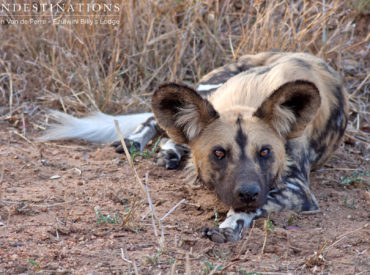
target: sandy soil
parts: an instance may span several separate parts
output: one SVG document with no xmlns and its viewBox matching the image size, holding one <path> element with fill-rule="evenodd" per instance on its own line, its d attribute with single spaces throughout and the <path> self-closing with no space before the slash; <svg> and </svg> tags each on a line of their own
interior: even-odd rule
<svg viewBox="0 0 370 275">
<path fill-rule="evenodd" d="M 312 173 L 311 182 L 322 211 L 318 214 L 306 216 L 286 212 L 272 215 L 269 222 L 265 220 L 258 220 L 252 229 L 246 230 L 242 241 L 237 243 L 215 244 L 202 237 L 202 228 L 212 226 L 224 218 L 227 208 L 217 202 L 212 194 L 202 188 L 195 188 L 187 184 L 184 171 L 168 171 L 154 164 L 155 158 L 135 160 L 135 167 L 143 183 L 147 173 L 149 193 L 159 219 L 181 200 L 186 200 L 162 221 L 162 226 L 157 225 L 154 231 L 146 195 L 141 190 L 125 157 L 116 153 L 107 145 L 94 145 L 83 142 L 67 141 L 40 143 L 25 139 L 16 134 L 22 130 L 14 128 L 7 122 L 2 121 L 0 128 L 0 273 L 11 274 L 43 272 L 47 274 L 128 274 L 185 274 L 206 274 L 218 272 L 240 274 L 310 274 L 316 272 L 322 274 L 370 274 L 370 244 L 369 218 L 370 208 L 369 175 L 363 175 L 347 181 L 342 177 L 357 172 L 369 172 L 370 168 L 368 152 L 357 144 L 348 144 L 337 152 L 322 170 Z M 162 230 L 164 241 L 159 241 Z"/>
</svg>

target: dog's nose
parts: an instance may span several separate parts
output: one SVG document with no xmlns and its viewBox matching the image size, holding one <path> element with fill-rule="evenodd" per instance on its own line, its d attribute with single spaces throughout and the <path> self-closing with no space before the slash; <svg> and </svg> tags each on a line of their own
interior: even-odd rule
<svg viewBox="0 0 370 275">
<path fill-rule="evenodd" d="M 238 188 L 237 193 L 239 197 L 240 200 L 246 203 L 249 203 L 255 201 L 257 197 L 260 192 L 260 188 L 258 184 L 256 183 L 257 184 L 252 184 L 244 185 Z"/>
</svg>

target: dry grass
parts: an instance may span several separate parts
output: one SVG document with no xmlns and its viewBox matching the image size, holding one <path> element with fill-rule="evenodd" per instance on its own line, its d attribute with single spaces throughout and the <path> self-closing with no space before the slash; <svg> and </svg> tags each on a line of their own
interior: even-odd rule
<svg viewBox="0 0 370 275">
<path fill-rule="evenodd" d="M 10 117 L 18 112 L 28 117 L 46 108 L 56 108 L 79 114 L 98 109 L 111 113 L 136 112 L 149 109 L 150 94 L 159 83 L 170 81 L 184 82 L 193 85 L 204 74 L 214 68 L 244 54 L 272 50 L 309 52 L 324 58 L 345 77 L 351 97 L 354 128 L 358 130 L 368 122 L 368 108 L 369 62 L 365 58 L 368 54 L 369 36 L 365 37 L 368 31 L 366 23 L 356 28 L 365 9 L 363 1 L 289 1 L 166 1 L 122 0 L 114 2 L 120 4 L 120 12 L 113 17 L 112 13 L 99 16 L 99 20 L 109 18 L 121 21 L 117 26 L 99 24 L 90 26 L 86 24 L 64 25 L 5 24 L 1 27 L 2 46 L 0 50 L 0 97 L 2 118 Z M 94 19 L 91 13 L 75 12 L 72 19 Z M 34 14 L 34 19 L 48 19 L 51 13 Z M 2 19 L 16 17 L 9 14 Z"/>
<path fill-rule="evenodd" d="M 271 50 L 309 52 L 323 58 L 342 74 L 350 94 L 351 110 L 351 121 L 348 134 L 361 142 L 370 141 L 365 129 L 369 124 L 369 62 L 368 58 L 370 41 L 367 16 L 361 0 L 351 1 L 332 0 L 320 1 L 299 0 L 267 1 L 195 0 L 175 1 L 117 0 L 121 7 L 118 16 L 100 15 L 100 19 L 112 19 L 121 21 L 118 25 L 51 25 L 9 24 L 1 26 L 0 69 L 0 120 L 6 120 L 23 130 L 21 134 L 15 133 L 27 140 L 30 131 L 43 123 L 46 108 L 56 108 L 78 115 L 97 109 L 110 113 L 138 112 L 150 109 L 150 95 L 158 84 L 169 81 L 184 82 L 193 86 L 206 72 L 244 54 Z M 180 265 L 184 267 L 185 274 L 191 274 L 194 267 L 191 262 L 196 256 L 186 253 L 171 264 L 171 275 Z M 139 274 L 135 260 L 127 257 L 126 248 L 120 248 L 122 260 L 131 265 L 135 274 Z M 95 19 L 92 15 L 75 12 L 73 19 Z M 153 231 L 163 229 L 152 208 L 154 223 Z M 223 270 L 246 260 L 240 253 L 239 260 L 224 267 Z M 0 168 L 0 199 L 4 172 L 4 164 Z M 47 19 L 49 14 L 34 14 L 34 19 Z M 244 252 L 252 232 L 239 250 Z M 265 248 L 267 235 L 266 231 L 261 256 Z M 153 239 L 160 238 L 157 231 Z M 216 273 L 217 265 L 211 273 Z M 339 238 L 332 246 L 343 239 Z M 7 18 L 14 17 L 8 13 Z M 144 193 L 148 193 L 143 185 Z M 136 174 L 136 180 L 141 181 Z"/>
</svg>

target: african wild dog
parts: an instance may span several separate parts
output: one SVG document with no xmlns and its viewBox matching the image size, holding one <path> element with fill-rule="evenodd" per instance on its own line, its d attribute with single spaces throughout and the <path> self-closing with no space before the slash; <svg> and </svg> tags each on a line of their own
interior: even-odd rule
<svg viewBox="0 0 370 275">
<path fill-rule="evenodd" d="M 348 114 L 348 106 L 347 99 L 340 76 L 321 59 L 302 53 L 269 53 L 243 56 L 237 61 L 215 70 L 201 79 L 196 91 L 186 86 L 174 84 L 161 85 L 152 97 L 152 108 L 156 121 L 150 120 L 127 138 L 137 143 L 138 148 L 142 148 L 148 140 L 154 136 L 157 129 L 156 122 L 172 139 L 162 146 L 167 156 L 167 167 L 177 166 L 181 153 L 176 144 L 186 144 L 191 150 L 190 160 L 199 181 L 215 192 L 220 200 L 231 207 L 226 219 L 218 228 L 205 230 L 205 235 L 215 241 L 222 242 L 239 240 L 241 229 L 250 225 L 252 220 L 268 213 L 288 209 L 300 212 L 311 213 L 319 210 L 316 199 L 310 189 L 309 176 L 310 170 L 323 164 L 339 145 L 346 127 Z M 70 117 L 64 117 L 64 127 L 67 120 L 71 129 L 84 123 L 82 119 L 71 126 Z M 90 129 L 98 136 L 99 129 Z M 51 131 L 48 138 L 55 137 Z M 121 128 L 124 121 L 124 116 L 121 120 Z M 64 137 L 69 137 L 64 130 Z M 81 135 L 77 138 L 86 138 Z"/>
</svg>

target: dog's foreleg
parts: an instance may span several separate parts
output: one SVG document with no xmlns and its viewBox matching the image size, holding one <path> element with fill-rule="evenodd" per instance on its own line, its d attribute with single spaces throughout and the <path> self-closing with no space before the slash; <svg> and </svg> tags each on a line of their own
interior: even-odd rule
<svg viewBox="0 0 370 275">
<path fill-rule="evenodd" d="M 164 166 L 168 169 L 176 169 L 179 167 L 182 157 L 189 152 L 189 149 L 185 146 L 174 143 L 171 139 L 167 138 L 162 138 L 159 144 L 160 150 L 158 157 L 157 163 L 162 166 Z M 138 126 L 138 128 L 130 135 L 125 139 L 126 146 L 130 149 L 132 145 L 137 151 L 142 151 L 149 141 L 162 132 L 157 123 L 154 117 L 150 117 L 147 121 Z M 112 142 L 112 146 L 116 147 L 116 153 L 124 153 L 122 145 L 120 141 Z"/>
<path fill-rule="evenodd" d="M 188 153 L 189 149 L 183 145 L 177 144 L 173 141 L 172 140 L 167 138 L 163 138 L 160 143 L 159 145 L 161 150 L 159 154 L 158 153 L 158 158 L 157 162 L 158 164 L 166 167 L 166 169 L 176 169 L 179 167 L 182 157 Z"/>
<path fill-rule="evenodd" d="M 228 212 L 225 220 L 221 223 L 219 227 L 209 229 L 208 227 L 203 231 L 203 235 L 213 241 L 218 243 L 233 242 L 238 241 L 242 239 L 242 232 L 244 227 L 249 227 L 256 216 L 261 215 L 261 210 L 259 209 L 255 212 L 248 213 L 244 212 L 236 212 L 231 208 Z"/>
<path fill-rule="evenodd" d="M 149 117 L 144 123 L 140 124 L 134 132 L 127 137 L 125 139 L 126 146 L 129 148 L 132 146 L 138 151 L 142 151 L 149 141 L 153 139 L 154 137 L 160 133 L 160 131 L 157 123 L 154 117 Z M 112 146 L 116 147 L 116 152 L 119 153 L 124 153 L 124 151 L 122 145 L 120 141 L 116 141 L 112 143 Z"/>
<path fill-rule="evenodd" d="M 250 227 L 253 221 L 270 213 L 283 211 L 284 210 L 290 210 L 304 214 L 310 214 L 319 212 L 319 207 L 316 198 L 309 188 L 308 185 L 296 178 L 291 178 L 285 182 L 285 186 L 279 189 L 274 189 L 269 192 L 267 196 L 267 202 L 260 208 L 253 212 L 239 212 L 230 209 L 225 220 L 218 228 L 206 229 L 203 234 L 211 240 L 217 242 L 227 242 L 240 240 L 242 236 L 241 234 L 243 227 Z"/>
</svg>

